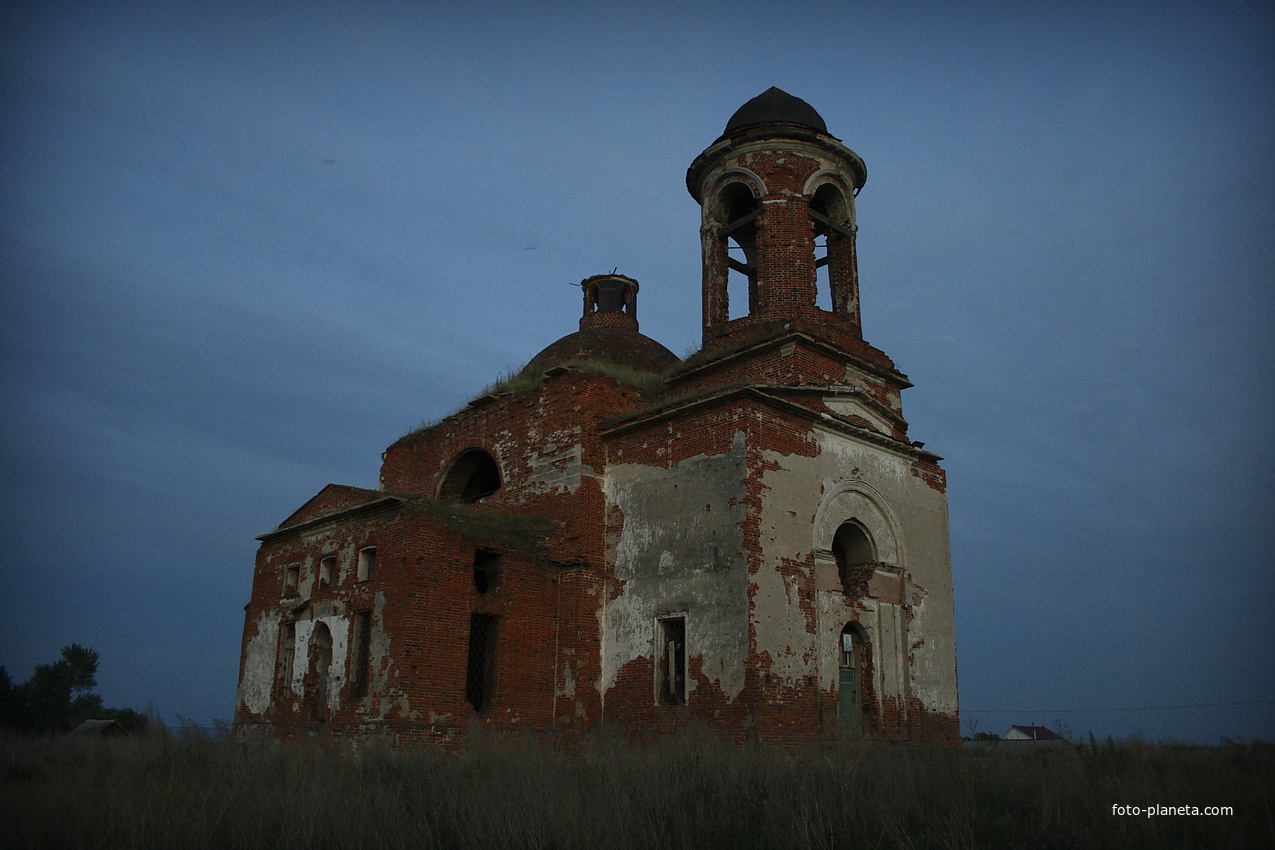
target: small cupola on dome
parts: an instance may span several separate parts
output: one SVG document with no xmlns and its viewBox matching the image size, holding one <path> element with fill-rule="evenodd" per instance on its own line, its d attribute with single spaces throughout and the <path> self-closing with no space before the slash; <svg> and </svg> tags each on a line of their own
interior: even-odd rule
<svg viewBox="0 0 1275 850">
<path fill-rule="evenodd" d="M 730 117 L 722 136 L 728 135 L 742 128 L 755 125 L 781 123 L 800 125 L 827 134 L 828 130 L 825 121 L 810 104 L 773 86 L 744 104 Z"/>
<path fill-rule="evenodd" d="M 583 293 L 584 309 L 578 331 L 561 338 L 537 354 L 522 370 L 523 374 L 543 372 L 555 366 L 604 362 L 648 372 L 658 373 L 666 371 L 679 363 L 680 359 L 664 346 L 639 332 L 636 303 L 639 286 L 637 281 L 624 275 L 612 273 L 587 277 L 580 284 Z"/>
<path fill-rule="evenodd" d="M 639 288 L 637 281 L 626 276 L 612 273 L 608 275 L 597 275 L 587 278 L 581 282 L 584 299 L 584 313 L 580 323 L 580 330 L 592 327 L 630 327 L 634 330 L 638 329 L 636 310 L 636 301 Z"/>
</svg>

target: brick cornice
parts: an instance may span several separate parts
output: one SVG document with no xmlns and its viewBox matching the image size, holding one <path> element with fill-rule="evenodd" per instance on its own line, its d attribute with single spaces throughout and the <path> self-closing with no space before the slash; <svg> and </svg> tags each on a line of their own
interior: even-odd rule
<svg viewBox="0 0 1275 850">
<path fill-rule="evenodd" d="M 603 439 L 625 435 L 709 409 L 745 399 L 757 402 L 779 412 L 798 418 L 840 434 L 887 449 L 912 460 L 939 461 L 942 457 L 880 433 L 873 429 L 848 423 L 828 413 L 820 413 L 782 398 L 778 395 L 786 388 L 767 388 L 752 386 L 741 386 L 721 392 L 670 404 L 664 407 L 628 418 L 615 420 L 608 426 L 605 422 L 600 434 Z"/>
<path fill-rule="evenodd" d="M 716 356 L 704 363 L 677 369 L 666 381 L 671 386 L 695 376 L 704 375 L 735 362 L 762 354 L 791 342 L 800 342 L 813 349 L 848 362 L 860 370 L 896 384 L 901 390 L 914 386 L 904 374 L 896 369 L 886 367 L 841 348 L 818 339 L 804 332 L 795 331 L 738 348 Z"/>
</svg>

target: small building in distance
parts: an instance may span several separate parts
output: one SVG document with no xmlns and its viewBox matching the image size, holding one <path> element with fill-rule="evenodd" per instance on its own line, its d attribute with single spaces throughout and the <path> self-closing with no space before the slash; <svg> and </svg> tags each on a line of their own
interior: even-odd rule
<svg viewBox="0 0 1275 850">
<path fill-rule="evenodd" d="M 119 722 L 113 719 L 86 719 L 66 733 L 64 738 L 71 739 L 102 739 L 122 737 L 128 737 L 129 733 Z"/>
<path fill-rule="evenodd" d="M 1063 744 L 1067 743 L 1066 739 L 1052 730 L 1042 726 L 1026 726 L 1012 725 L 1009 729 L 1000 739 L 1006 742 L 1055 742 Z"/>
<path fill-rule="evenodd" d="M 738 741 L 787 742 L 866 737 L 957 745 L 959 741 L 954 616 L 945 475 L 936 456 L 909 438 L 900 400 L 909 379 L 861 334 L 855 200 L 866 179 L 865 165 L 805 102 L 773 87 L 742 106 L 689 168 L 685 184 L 702 211 L 702 350 L 683 361 L 638 330 L 638 281 L 613 273 L 584 278 L 580 329 L 547 346 L 519 375 L 440 422 L 405 436 L 385 450 L 377 489 L 329 484 L 261 540 L 245 619 L 235 723 L 239 735 L 377 738 L 396 746 L 459 743 L 474 728 L 584 733 L 606 727 L 644 738 L 696 727 Z"/>
</svg>

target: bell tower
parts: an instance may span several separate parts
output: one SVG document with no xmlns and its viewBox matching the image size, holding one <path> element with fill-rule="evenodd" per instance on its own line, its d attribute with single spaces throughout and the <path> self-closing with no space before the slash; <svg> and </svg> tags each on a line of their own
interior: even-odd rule
<svg viewBox="0 0 1275 850">
<path fill-rule="evenodd" d="M 703 346 L 706 353 L 729 349 L 788 332 L 801 332 L 834 345 L 853 348 L 862 345 L 856 250 L 855 198 L 867 178 L 862 159 L 829 133 L 822 117 L 807 103 L 773 86 L 738 109 L 728 122 L 721 137 L 695 159 L 687 174 L 687 188 L 701 207 Z"/>
</svg>

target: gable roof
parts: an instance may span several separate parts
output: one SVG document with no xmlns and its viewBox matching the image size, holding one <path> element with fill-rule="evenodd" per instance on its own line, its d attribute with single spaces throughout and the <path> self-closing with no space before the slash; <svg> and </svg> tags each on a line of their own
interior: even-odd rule
<svg viewBox="0 0 1275 850">
<path fill-rule="evenodd" d="M 87 719 L 66 733 L 66 737 L 91 737 L 95 736 L 106 737 L 128 735 L 127 730 L 114 719 Z"/>
<path fill-rule="evenodd" d="M 283 521 L 275 530 L 282 530 L 326 515 L 338 513 L 385 498 L 386 494 L 376 490 L 330 483 Z"/>
</svg>

